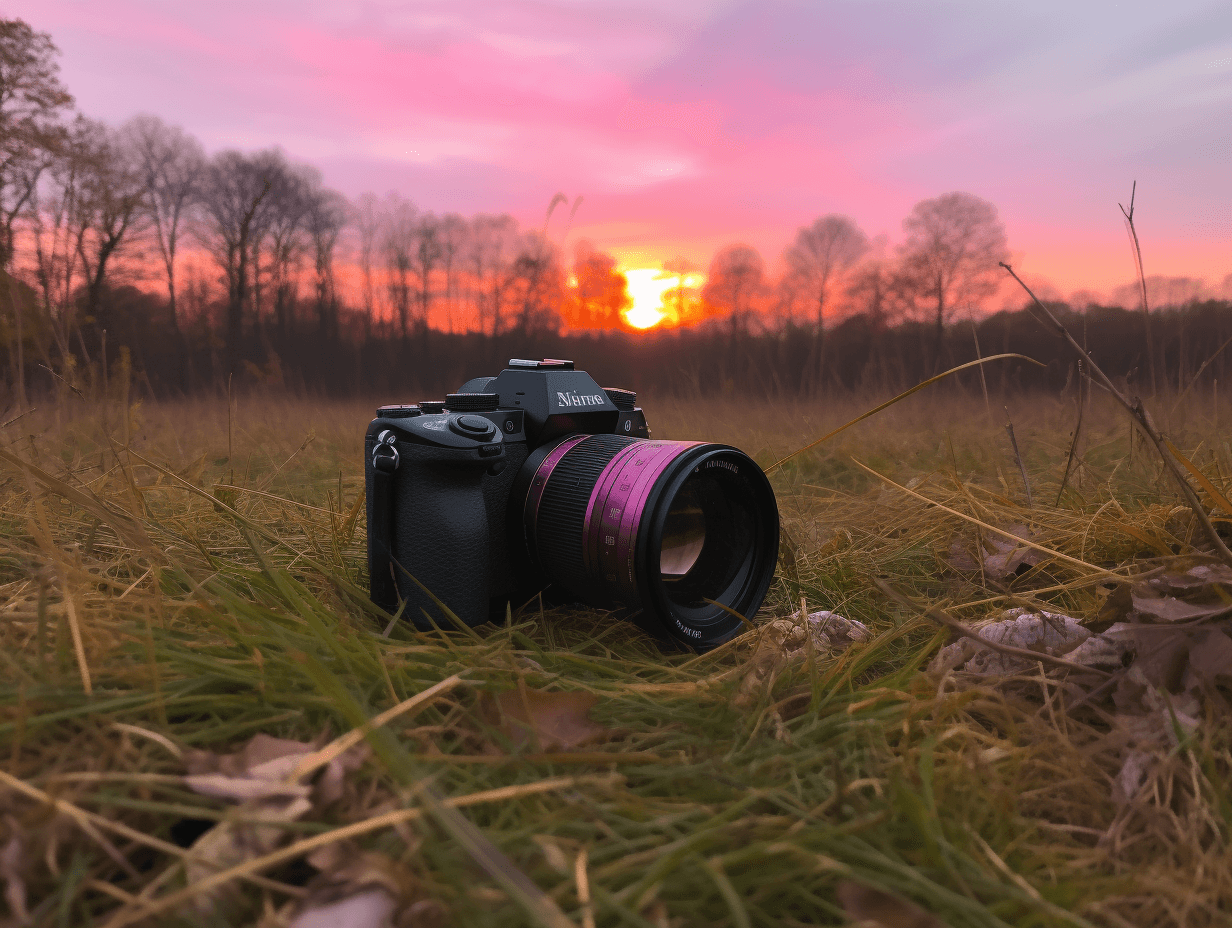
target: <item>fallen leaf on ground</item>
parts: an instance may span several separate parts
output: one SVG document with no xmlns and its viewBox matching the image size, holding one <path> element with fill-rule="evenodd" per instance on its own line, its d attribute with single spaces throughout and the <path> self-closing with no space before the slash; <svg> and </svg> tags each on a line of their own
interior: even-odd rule
<svg viewBox="0 0 1232 928">
<path fill-rule="evenodd" d="M 395 898 L 385 888 L 373 888 L 334 902 L 318 905 L 311 905 L 303 909 L 291 923 L 291 928 L 388 928 L 396 903 Z"/>
<path fill-rule="evenodd" d="M 1140 595 L 1134 592 L 1132 599 L 1134 612 L 1151 620 L 1167 622 L 1181 622 L 1218 615 L 1229 611 L 1229 605 L 1221 603 L 1213 604 L 1191 603 L 1171 596 L 1157 597 Z"/>
<path fill-rule="evenodd" d="M 1154 762 L 1153 755 L 1145 751 L 1135 750 L 1129 752 L 1124 758 L 1121 768 L 1113 782 L 1112 797 L 1118 807 L 1123 807 L 1131 801 L 1146 779 Z"/>
<path fill-rule="evenodd" d="M 849 919 L 867 928 L 945 928 L 944 922 L 912 902 L 849 880 L 844 880 L 839 884 L 837 894 L 840 902 Z"/>
<path fill-rule="evenodd" d="M 234 809 L 235 818 L 222 821 L 210 828 L 193 843 L 184 868 L 189 886 L 214 874 L 271 852 L 289 837 L 284 825 L 301 817 L 312 809 L 312 803 L 305 797 L 283 798 L 248 801 Z M 194 897 L 192 903 L 197 913 L 210 914 L 221 897 L 239 892 L 234 883 Z"/>
<path fill-rule="evenodd" d="M 362 766 L 370 751 L 364 743 L 357 745 L 330 761 L 318 777 L 315 788 L 307 782 L 288 782 L 288 778 L 305 756 L 319 749 L 321 743 L 296 741 L 257 734 L 238 752 L 227 754 L 199 751 L 185 752 L 184 762 L 189 771 L 184 783 L 195 792 L 241 802 L 264 799 L 310 797 L 322 805 L 327 805 L 342 797 L 347 775 Z"/>
<path fill-rule="evenodd" d="M 4 884 L 4 897 L 9 909 L 13 925 L 22 926 L 30 924 L 30 917 L 27 907 L 27 896 L 25 884 L 20 871 L 20 867 L 23 857 L 23 845 L 16 820 L 6 815 L 8 838 L 0 852 L 0 879 Z"/>
<path fill-rule="evenodd" d="M 823 610 L 808 614 L 808 621 L 810 630 L 814 636 L 814 647 L 827 650 L 843 650 L 855 643 L 869 640 L 872 636 L 870 629 L 858 620 L 851 620 L 831 611 Z"/>
<path fill-rule="evenodd" d="M 1232 593 L 1232 568 L 1222 564 L 1205 564 L 1195 566 L 1183 572 L 1168 572 L 1148 579 L 1145 584 L 1157 593 L 1163 595 L 1186 594 L 1187 598 L 1215 596 Z"/>
<path fill-rule="evenodd" d="M 612 731 L 590 719 L 588 712 L 598 701 L 598 697 L 590 693 L 574 691 L 541 691 L 527 688 L 510 690 L 495 694 L 485 694 L 482 705 L 484 714 L 506 735 L 515 750 L 529 749 L 544 752 L 567 750 L 608 738 Z"/>
<path fill-rule="evenodd" d="M 1091 633 L 1070 616 L 1046 611 L 1033 612 L 1020 608 L 1005 610 L 999 620 L 975 629 L 976 634 L 986 641 L 1058 656 L 1068 655 L 1091 637 Z M 966 673 L 981 675 L 1007 675 L 1033 669 L 1033 663 L 1026 658 L 1000 653 L 969 638 L 964 638 L 941 649 L 929 665 L 930 670 L 938 672 L 960 669 Z"/>
<path fill-rule="evenodd" d="M 1209 629 L 1194 635 L 1189 654 L 1189 667 L 1200 677 L 1211 682 L 1215 681 L 1217 677 L 1232 678 L 1232 639 L 1222 631 L 1215 629 Z"/>
<path fill-rule="evenodd" d="M 950 546 L 947 561 L 951 567 L 962 572 L 971 573 L 980 571 L 982 562 L 983 573 L 991 579 L 1002 580 L 1018 572 L 1021 567 L 1033 567 L 1042 562 L 1045 556 L 1036 549 L 1014 542 L 1002 536 L 989 536 L 982 539 L 982 550 L 979 542 L 961 539 L 954 540 Z M 1033 533 L 1024 525 L 1008 525 L 1004 530 L 1024 540 L 1032 539 Z M 979 553 L 979 560 L 971 553 L 973 549 Z"/>
</svg>

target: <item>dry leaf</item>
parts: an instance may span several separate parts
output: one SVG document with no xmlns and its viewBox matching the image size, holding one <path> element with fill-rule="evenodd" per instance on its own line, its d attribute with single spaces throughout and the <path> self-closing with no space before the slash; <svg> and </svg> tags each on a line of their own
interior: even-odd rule
<svg viewBox="0 0 1232 928">
<path fill-rule="evenodd" d="M 1136 750 L 1127 754 L 1113 783 L 1112 798 L 1119 808 L 1129 803 L 1146 780 L 1154 761 L 1153 755 L 1144 751 Z"/>
<path fill-rule="evenodd" d="M 305 907 L 291 923 L 291 928 L 389 928 L 396 903 L 396 898 L 383 888 L 373 888 L 335 902 Z"/>
<path fill-rule="evenodd" d="M 869 640 L 872 636 L 870 629 L 858 620 L 852 620 L 830 611 L 822 610 L 808 614 L 808 623 L 814 638 L 814 646 L 820 650 L 844 650 L 855 643 Z"/>
<path fill-rule="evenodd" d="M 980 571 L 982 561 L 983 573 L 991 579 L 1002 580 L 1019 571 L 1021 567 L 1034 567 L 1043 561 L 1044 555 L 1036 549 L 1015 543 L 1001 536 L 984 537 L 982 551 L 974 542 L 957 539 L 951 543 L 947 561 L 952 568 L 969 574 Z M 1004 530 L 1024 540 L 1030 540 L 1034 534 L 1023 524 L 1005 526 Z M 971 550 L 979 550 L 979 561 L 972 555 Z"/>
<path fill-rule="evenodd" d="M 4 884 L 4 897 L 13 920 L 11 924 L 21 926 L 30 924 L 30 917 L 27 907 L 27 896 L 25 884 L 20 871 L 20 867 L 23 857 L 23 844 L 20 837 L 16 820 L 9 816 L 5 816 L 9 838 L 0 852 L 0 879 Z"/>
<path fill-rule="evenodd" d="M 315 789 L 306 782 L 286 782 L 306 755 L 318 749 L 318 743 L 275 738 L 264 734 L 257 734 L 240 751 L 230 754 L 217 754 L 205 751 L 186 752 L 184 760 L 189 770 L 184 783 L 195 792 L 241 802 L 261 799 L 311 797 L 320 805 L 327 805 L 342 797 L 347 774 L 361 767 L 369 753 L 367 746 L 360 743 L 330 761 L 319 775 Z"/>
<path fill-rule="evenodd" d="M 975 630 L 979 637 L 991 642 L 1058 656 L 1069 655 L 1092 635 L 1070 616 L 1045 611 L 1031 612 L 1019 607 L 1003 611 L 1001 619 Z M 1033 669 L 1032 662 L 1025 658 L 999 653 L 968 638 L 964 638 L 945 647 L 935 656 L 928 668 L 937 673 L 959 668 L 967 673 L 982 675 L 1006 675 Z"/>
<path fill-rule="evenodd" d="M 1128 644 L 1135 653 L 1132 669 L 1143 677 L 1147 685 L 1156 688 L 1165 688 L 1173 692 L 1179 692 L 1188 662 L 1192 634 L 1186 630 L 1169 628 L 1165 626 L 1118 623 L 1103 633 L 1104 637 Z"/>
<path fill-rule="evenodd" d="M 1195 598 L 1199 595 L 1203 598 L 1217 597 L 1221 594 L 1225 595 L 1232 591 L 1232 568 L 1222 564 L 1205 564 L 1193 567 L 1181 573 L 1170 572 L 1153 577 L 1146 581 L 1146 586 L 1158 594 L 1165 595 L 1186 594 L 1188 598 Z"/>
<path fill-rule="evenodd" d="M 844 880 L 838 885 L 837 895 L 849 919 L 867 928 L 945 928 L 944 923 L 912 902 L 849 880 Z"/>
<path fill-rule="evenodd" d="M 1230 609 L 1227 604 L 1197 604 L 1188 602 L 1169 596 L 1163 597 L 1143 596 L 1136 593 L 1132 596 L 1133 609 L 1138 615 L 1165 622 L 1182 622 L 1225 613 Z"/>
<path fill-rule="evenodd" d="M 583 692 L 541 691 L 527 688 L 506 691 L 494 695 L 486 694 L 484 701 L 485 713 L 509 739 L 515 750 L 531 749 L 544 752 L 568 750 L 610 737 L 610 730 L 590 719 L 588 712 L 599 701 L 596 695 Z"/>
<path fill-rule="evenodd" d="M 194 842 L 184 868 L 189 885 L 224 869 L 239 865 L 248 860 L 269 853 L 286 840 L 288 832 L 281 826 L 302 816 L 312 809 L 311 801 L 302 797 L 258 800 L 241 804 L 235 811 L 238 820 L 224 820 L 213 826 Z M 198 913 L 209 914 L 223 894 L 236 892 L 233 884 L 194 897 L 193 904 Z"/>
<path fill-rule="evenodd" d="M 1194 635 L 1189 654 L 1189 666 L 1200 678 L 1213 682 L 1219 676 L 1232 677 L 1232 639 L 1222 631 L 1211 629 Z"/>
</svg>

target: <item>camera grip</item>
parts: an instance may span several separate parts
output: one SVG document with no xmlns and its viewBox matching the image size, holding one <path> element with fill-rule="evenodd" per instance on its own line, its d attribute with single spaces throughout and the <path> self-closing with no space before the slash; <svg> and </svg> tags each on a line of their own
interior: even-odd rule
<svg viewBox="0 0 1232 928">
<path fill-rule="evenodd" d="M 403 613 L 421 630 L 430 630 L 433 622 L 444 630 L 455 626 L 432 599 L 433 595 L 467 625 L 474 626 L 487 620 L 489 591 L 488 519 L 481 483 L 482 471 L 474 467 L 426 463 L 400 475 L 403 485 L 394 495 L 393 528 L 393 568 L 399 596 L 407 602 Z"/>
</svg>

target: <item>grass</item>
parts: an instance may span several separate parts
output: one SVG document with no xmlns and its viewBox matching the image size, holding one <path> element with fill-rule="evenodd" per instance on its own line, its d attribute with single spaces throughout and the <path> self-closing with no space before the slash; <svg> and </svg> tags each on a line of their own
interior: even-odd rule
<svg viewBox="0 0 1232 928">
<path fill-rule="evenodd" d="M 1197 734 L 1166 754 L 1153 794 L 1126 808 L 1111 798 L 1121 748 L 1108 717 L 1065 712 L 1049 679 L 959 687 L 920 669 L 945 639 L 931 623 L 885 600 L 870 581 L 877 576 L 975 626 L 1024 601 L 1094 621 L 1108 592 L 1100 580 L 1187 557 L 1201 540 L 1155 461 L 1131 443 L 1125 421 L 1097 403 L 1087 414 L 1084 462 L 1054 508 L 1072 428 L 1073 402 L 1034 396 L 1009 404 L 1037 502 L 1029 511 L 1002 422 L 953 394 L 920 394 L 781 467 L 772 476 L 785 526 L 782 565 L 758 623 L 824 607 L 868 624 L 875 637 L 844 652 L 787 662 L 749 634 L 704 656 L 663 652 L 634 627 L 590 610 L 516 604 L 505 626 L 428 636 L 395 624 L 365 601 L 361 439 L 372 407 L 244 396 L 229 420 L 225 402 L 121 408 L 115 401 L 36 412 L 0 432 L 0 841 L 21 851 L 0 877 L 22 885 L 36 924 L 56 925 L 163 924 L 271 924 L 282 904 L 302 897 L 312 872 L 297 851 L 240 875 L 209 917 L 178 903 L 202 891 L 183 878 L 183 849 L 209 826 L 244 813 L 186 788 L 182 752 L 235 750 L 256 733 L 306 740 L 338 736 L 457 673 L 464 681 L 371 734 L 372 758 L 346 782 L 343 798 L 285 826 L 287 842 L 331 843 L 349 825 L 347 849 L 374 853 L 396 872 L 405 924 L 518 925 L 550 920 L 554 905 L 577 925 L 844 925 L 844 885 L 890 893 L 888 924 L 908 924 L 908 901 L 948 925 L 1217 925 L 1232 905 L 1229 720 L 1212 711 Z M 729 441 L 768 465 L 872 405 L 841 401 L 820 407 L 643 399 L 656 438 Z M 593 693 L 591 716 L 613 735 L 577 751 L 516 750 L 484 711 L 486 695 L 521 687 Z M 951 543 L 983 532 L 963 515 L 994 526 L 1029 524 L 1036 542 L 1062 554 L 1003 584 L 957 573 L 946 564 Z M 1166 426 L 1171 438 L 1227 493 L 1232 449 L 1210 410 L 1190 400 Z"/>
</svg>

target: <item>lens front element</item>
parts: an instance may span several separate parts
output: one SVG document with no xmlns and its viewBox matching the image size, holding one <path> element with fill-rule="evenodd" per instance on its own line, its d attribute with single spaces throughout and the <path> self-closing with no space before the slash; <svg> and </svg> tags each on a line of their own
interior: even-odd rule
<svg viewBox="0 0 1232 928">
<path fill-rule="evenodd" d="M 706 538 L 706 516 L 694 487 L 686 485 L 673 501 L 666 517 L 660 554 L 660 575 L 663 580 L 677 581 L 686 576 L 697 561 L 704 547 Z"/>
<path fill-rule="evenodd" d="M 738 633 L 742 624 L 736 614 L 751 618 L 760 606 L 773 576 L 777 558 L 778 512 L 772 489 L 758 465 L 737 449 L 712 443 L 651 441 L 607 434 L 570 436 L 527 465 L 534 468 L 523 512 L 528 548 L 546 576 L 581 601 L 608 608 L 623 606 L 647 630 L 681 640 L 699 649 L 711 648 Z"/>
</svg>

